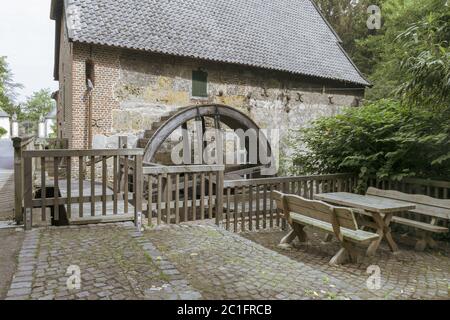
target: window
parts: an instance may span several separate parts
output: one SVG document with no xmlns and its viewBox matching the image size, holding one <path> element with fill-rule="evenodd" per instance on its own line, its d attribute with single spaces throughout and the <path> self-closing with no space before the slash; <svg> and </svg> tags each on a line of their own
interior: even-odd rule
<svg viewBox="0 0 450 320">
<path fill-rule="evenodd" d="M 199 70 L 192 72 L 192 96 L 195 97 L 208 97 L 207 88 L 207 79 L 208 75 L 206 72 Z"/>
<path fill-rule="evenodd" d="M 93 61 L 89 61 L 86 61 L 85 70 L 86 75 L 86 79 L 87 83 L 85 84 L 89 87 L 91 85 L 93 86 L 95 82 L 95 74 L 94 70 L 95 70 Z M 89 79 L 91 83 L 89 85 Z"/>
</svg>

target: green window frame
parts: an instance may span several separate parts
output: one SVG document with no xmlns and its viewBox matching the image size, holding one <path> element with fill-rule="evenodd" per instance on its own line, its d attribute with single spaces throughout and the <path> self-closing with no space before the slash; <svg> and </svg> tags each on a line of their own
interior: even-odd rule
<svg viewBox="0 0 450 320">
<path fill-rule="evenodd" d="M 208 97 L 207 88 L 207 80 L 208 76 L 207 72 L 205 72 L 200 70 L 196 70 L 192 72 L 192 96 L 195 97 Z"/>
</svg>

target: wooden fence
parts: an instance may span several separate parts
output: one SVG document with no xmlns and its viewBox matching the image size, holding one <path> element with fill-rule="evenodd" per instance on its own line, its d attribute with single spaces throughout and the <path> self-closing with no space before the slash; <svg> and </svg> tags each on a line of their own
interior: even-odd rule
<svg viewBox="0 0 450 320">
<path fill-rule="evenodd" d="M 152 224 L 152 218 L 156 218 L 156 222 L 159 226 L 162 222 L 169 224 L 198 220 L 210 219 L 214 218 L 217 224 L 222 220 L 224 165 L 198 165 L 196 166 L 174 166 L 170 167 L 152 166 L 144 167 L 143 172 L 145 183 L 145 194 L 147 201 L 147 212 L 149 224 Z"/>
<path fill-rule="evenodd" d="M 218 224 L 224 224 L 227 230 L 238 231 L 256 230 L 284 226 L 285 222 L 270 193 L 275 190 L 298 195 L 310 199 L 317 193 L 338 192 L 355 192 L 358 177 L 350 174 L 343 174 L 232 180 L 224 181 L 224 166 L 216 165 L 173 166 L 169 167 L 142 164 L 143 149 L 73 150 L 30 150 L 32 140 L 18 139 L 14 141 L 15 151 L 15 199 L 16 221 L 22 221 L 24 211 L 26 229 L 32 228 L 34 216 L 41 221 L 52 219 L 57 222 L 75 224 L 134 220 L 137 225 L 144 212 L 148 216 L 148 224 L 176 224 L 189 221 L 212 219 Z M 423 194 L 438 198 L 450 199 L 450 182 L 415 179 L 405 179 L 400 182 L 369 179 L 366 185 L 410 193 Z M 121 147 L 127 144 L 123 139 L 118 143 Z M 40 212 L 36 217 L 36 210 Z"/>
<path fill-rule="evenodd" d="M 406 178 L 401 181 L 380 180 L 372 178 L 368 180 L 368 186 L 386 190 L 396 190 L 404 193 L 425 195 L 439 199 L 450 199 L 450 181 L 442 181 L 422 179 L 412 178 Z M 430 223 L 432 217 L 422 215 L 415 213 L 405 212 L 399 214 L 399 216 L 422 222 Z M 445 227 L 450 227 L 450 221 L 445 219 L 437 219 L 437 225 Z M 401 227 L 394 226 L 394 228 L 401 229 L 402 231 L 415 232 L 413 228 L 401 226 Z"/>
<path fill-rule="evenodd" d="M 282 177 L 245 180 L 224 181 L 224 214 L 225 226 L 227 230 L 240 231 L 264 229 L 279 226 L 283 221 L 281 213 L 278 211 L 274 200 L 271 195 L 271 191 L 280 191 L 291 194 L 295 194 L 309 199 L 313 198 L 314 194 L 328 192 L 352 192 L 356 182 L 356 177 L 346 174 L 338 174 L 336 175 L 308 176 L 288 177 Z"/>
<path fill-rule="evenodd" d="M 368 182 L 368 186 L 376 187 L 380 189 L 389 190 L 395 190 L 406 193 L 415 194 L 421 194 L 440 199 L 450 199 L 450 181 L 441 181 L 421 179 L 411 178 L 406 178 L 401 181 L 382 180 L 371 178 Z"/>
<path fill-rule="evenodd" d="M 14 191 L 15 195 L 14 204 L 14 211 L 15 221 L 19 224 L 23 222 L 23 189 L 24 187 L 23 154 L 24 151 L 33 150 L 34 146 L 35 137 L 32 135 L 28 136 L 22 137 L 16 137 L 12 138 L 14 151 Z"/>
<path fill-rule="evenodd" d="M 73 224 L 91 223 L 107 221 L 119 221 L 124 219 L 137 220 L 137 216 L 142 212 L 142 165 L 143 149 L 109 149 L 107 150 L 51 150 L 25 151 L 21 154 L 23 158 L 25 227 L 29 230 L 32 226 L 33 208 L 41 208 L 41 221 L 46 221 L 48 217 L 47 207 L 53 210 L 52 215 L 55 221 L 60 221 L 60 210 L 65 210 L 66 218 Z M 132 173 L 134 189 L 130 196 L 128 186 L 130 169 L 128 164 L 133 163 L 134 169 Z M 38 177 L 34 175 L 33 165 L 35 161 L 39 161 L 40 173 Z M 134 207 L 134 214 L 131 218 L 127 216 L 130 208 L 129 200 Z M 122 159 L 124 164 L 123 168 L 119 166 Z M 97 173 L 97 166 L 101 167 Z M 107 178 L 112 176 L 112 181 Z"/>
</svg>

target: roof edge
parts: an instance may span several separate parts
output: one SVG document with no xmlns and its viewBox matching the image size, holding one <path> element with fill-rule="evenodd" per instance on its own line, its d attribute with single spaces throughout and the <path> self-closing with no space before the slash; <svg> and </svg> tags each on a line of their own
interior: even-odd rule
<svg viewBox="0 0 450 320">
<path fill-rule="evenodd" d="M 314 0 L 309 0 L 312 4 L 316 10 L 322 18 L 323 20 L 331 31 L 335 36 L 337 39 L 339 43 L 341 43 L 343 42 L 339 35 L 337 33 L 325 17 L 324 15 L 318 6 L 315 2 Z"/>
<path fill-rule="evenodd" d="M 63 10 L 64 4 L 64 0 L 52 0 L 50 10 L 50 19 L 55 21 L 55 39 L 54 58 L 53 77 L 55 81 L 59 81 L 59 73 L 58 75 L 59 67 L 60 42 L 61 41 L 60 37 L 61 31 L 61 17 Z"/>
<path fill-rule="evenodd" d="M 56 20 L 58 16 L 58 12 L 59 13 L 63 2 L 60 0 L 53 0 L 51 1 L 50 12 L 50 19 L 52 20 Z"/>
<path fill-rule="evenodd" d="M 322 18 L 334 35 L 336 36 L 337 40 L 337 44 L 339 48 L 355 69 L 361 77 L 366 82 L 365 86 L 371 87 L 373 85 L 372 84 L 362 73 L 351 58 L 343 47 L 342 45 L 343 41 L 325 17 L 324 15 L 314 0 L 310 0 L 310 1 Z"/>
<path fill-rule="evenodd" d="M 359 69 L 357 66 L 346 51 L 341 44 L 342 43 L 337 43 L 337 44 L 339 48 L 343 53 L 348 60 L 350 62 L 361 77 L 362 79 L 366 81 L 366 84 L 364 84 L 368 87 L 372 87 L 373 85 Z"/>
</svg>

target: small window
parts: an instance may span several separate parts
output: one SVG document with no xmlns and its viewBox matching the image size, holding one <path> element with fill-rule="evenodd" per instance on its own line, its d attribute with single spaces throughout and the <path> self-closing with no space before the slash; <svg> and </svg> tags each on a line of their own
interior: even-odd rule
<svg viewBox="0 0 450 320">
<path fill-rule="evenodd" d="M 208 75 L 206 72 L 198 70 L 199 71 L 193 71 L 192 74 L 192 96 L 195 97 L 208 97 L 207 88 L 207 79 Z"/>
<path fill-rule="evenodd" d="M 88 82 L 90 79 L 91 84 L 94 85 L 95 81 L 95 69 L 93 61 L 89 61 L 91 60 L 87 61 L 86 62 L 86 67 L 85 65 L 86 71 L 85 69 L 86 74 L 86 78 L 87 84 L 88 86 Z"/>
</svg>

